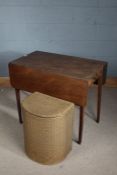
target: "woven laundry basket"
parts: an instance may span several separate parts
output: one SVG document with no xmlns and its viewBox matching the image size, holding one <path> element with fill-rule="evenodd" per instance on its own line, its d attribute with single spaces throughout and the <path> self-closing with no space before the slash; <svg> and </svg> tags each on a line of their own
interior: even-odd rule
<svg viewBox="0 0 117 175">
<path fill-rule="evenodd" d="M 59 162 L 63 160 L 67 155 L 71 149 L 72 147 L 72 130 L 74 110 L 74 104 L 69 102 L 37 92 L 36 92 L 31 95 L 25 98 L 23 102 L 22 103 L 22 111 L 24 122 L 24 131 L 25 149 L 27 154 L 31 159 L 43 164 L 54 164 Z"/>
</svg>

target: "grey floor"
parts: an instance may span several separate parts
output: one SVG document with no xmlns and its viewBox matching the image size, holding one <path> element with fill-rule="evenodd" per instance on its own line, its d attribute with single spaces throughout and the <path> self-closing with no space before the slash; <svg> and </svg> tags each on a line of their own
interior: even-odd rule
<svg viewBox="0 0 117 175">
<path fill-rule="evenodd" d="M 47 166 L 39 164 L 29 159 L 26 155 L 24 151 L 23 130 L 22 125 L 18 124 L 18 120 L 14 90 L 10 88 L 8 89 L 0 89 L 0 175 L 47 175 L 93 175 L 117 175 L 117 88 L 108 88 L 104 87 L 103 90 L 102 104 L 101 121 L 98 125 L 95 121 L 96 115 L 95 117 L 96 93 L 95 94 L 96 88 L 92 88 L 89 93 L 88 103 L 87 107 L 85 111 L 85 117 L 83 141 L 82 145 L 78 145 L 74 140 L 73 142 L 73 146 L 72 150 L 65 160 L 58 164 L 57 165 Z M 77 139 L 78 120 L 78 116 L 79 110 L 77 106 L 76 111 L 74 122 L 73 140 Z M 22 100 L 27 94 L 26 92 L 22 92 Z"/>
</svg>

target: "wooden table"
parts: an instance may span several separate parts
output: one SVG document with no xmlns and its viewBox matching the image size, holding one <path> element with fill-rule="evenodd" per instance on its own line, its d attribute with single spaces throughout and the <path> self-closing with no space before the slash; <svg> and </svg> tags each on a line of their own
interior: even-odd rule
<svg viewBox="0 0 117 175">
<path fill-rule="evenodd" d="M 83 128 L 84 108 L 86 106 L 87 100 L 88 90 L 90 86 L 94 83 L 98 83 L 97 108 L 97 117 L 96 121 L 99 122 L 100 118 L 101 95 L 102 89 L 102 84 L 104 84 L 106 77 L 107 63 L 102 61 L 88 59 L 76 57 L 57 54 L 37 51 L 34 52 L 13 61 L 9 63 L 9 68 L 10 80 L 12 85 L 15 89 L 18 109 L 20 123 L 22 123 L 21 111 L 20 100 L 20 90 L 23 90 L 31 92 L 37 91 L 59 98 L 72 102 L 80 106 L 80 113 L 79 130 L 79 134 L 78 143 L 81 143 L 82 139 Z"/>
</svg>

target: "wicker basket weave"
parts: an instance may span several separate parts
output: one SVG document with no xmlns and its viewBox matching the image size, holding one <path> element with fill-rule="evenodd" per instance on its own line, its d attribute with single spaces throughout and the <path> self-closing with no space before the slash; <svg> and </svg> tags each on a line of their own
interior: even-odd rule
<svg viewBox="0 0 117 175">
<path fill-rule="evenodd" d="M 72 147 L 72 129 L 74 110 L 74 104 L 69 102 L 36 92 L 31 95 L 25 98 L 25 99 L 22 103 L 22 109 L 24 121 L 24 131 L 25 149 L 28 156 L 32 159 L 40 163 L 45 164 L 54 164 L 59 162 L 63 160 L 67 155 L 71 149 Z"/>
</svg>

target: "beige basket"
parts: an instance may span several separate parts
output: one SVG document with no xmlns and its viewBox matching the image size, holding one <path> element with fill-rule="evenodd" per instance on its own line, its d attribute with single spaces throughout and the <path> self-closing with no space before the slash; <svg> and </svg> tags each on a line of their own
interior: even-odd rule
<svg viewBox="0 0 117 175">
<path fill-rule="evenodd" d="M 31 95 L 25 98 L 25 99 L 22 103 L 22 109 L 24 121 L 24 130 L 25 148 L 27 155 L 32 159 L 40 163 L 45 164 L 54 164 L 59 162 L 63 160 L 67 155 L 71 149 L 72 147 L 72 128 L 73 122 L 74 108 L 74 104 L 69 102 L 36 92 Z"/>
</svg>

